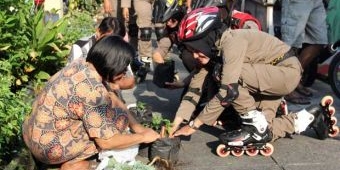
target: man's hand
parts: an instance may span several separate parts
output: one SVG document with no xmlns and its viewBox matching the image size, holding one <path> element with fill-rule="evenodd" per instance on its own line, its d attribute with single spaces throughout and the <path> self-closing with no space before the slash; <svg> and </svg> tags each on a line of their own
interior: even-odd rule
<svg viewBox="0 0 340 170">
<path fill-rule="evenodd" d="M 194 133 L 196 130 L 192 128 L 187 125 L 183 127 L 178 130 L 174 133 L 174 136 L 179 136 L 183 135 L 184 136 L 188 136 Z"/>
<path fill-rule="evenodd" d="M 126 23 L 127 22 L 129 21 L 129 8 L 124 7 L 123 9 L 122 7 L 122 15 Z"/>
<path fill-rule="evenodd" d="M 163 64 L 165 62 L 163 57 L 162 57 L 160 53 L 156 52 L 153 54 L 153 61 L 158 64 Z"/>
<path fill-rule="evenodd" d="M 104 12 L 107 13 L 111 13 L 113 9 L 112 8 L 110 1 L 111 0 L 104 0 Z"/>
</svg>

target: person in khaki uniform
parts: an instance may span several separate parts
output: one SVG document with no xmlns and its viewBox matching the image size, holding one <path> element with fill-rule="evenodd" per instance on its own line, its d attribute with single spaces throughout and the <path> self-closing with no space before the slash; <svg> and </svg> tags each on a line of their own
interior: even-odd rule
<svg viewBox="0 0 340 170">
<path fill-rule="evenodd" d="M 187 125 L 179 129 L 179 125 L 185 120 L 189 121 L 196 104 L 200 97 L 202 83 L 207 72 L 204 66 L 193 77 L 189 86 L 190 90 L 185 94 L 179 107 L 173 122 L 172 132 L 173 136 L 186 135 L 190 135 L 196 131 L 202 124 L 213 125 L 226 106 L 232 106 L 239 113 L 243 126 L 238 130 L 227 132 L 220 137 L 230 145 L 243 146 L 255 143 L 265 143 L 279 138 L 284 137 L 288 134 L 299 133 L 306 130 L 309 125 L 315 125 L 323 121 L 318 121 L 320 112 L 315 106 L 304 109 L 296 113 L 276 117 L 276 112 L 282 97 L 295 89 L 300 80 L 302 71 L 300 63 L 288 45 L 273 36 L 266 33 L 252 29 L 244 29 L 230 30 L 221 22 L 218 8 L 214 7 L 197 8 L 186 15 L 183 19 L 180 26 L 178 35 L 179 39 L 187 49 L 193 53 L 193 57 L 202 65 L 207 65 L 219 63 L 222 64 L 221 71 L 214 71 L 221 74 L 215 74 L 216 79 L 220 84 L 219 92 L 208 102 L 198 116 Z M 324 129 L 314 129 L 320 134 L 325 130 Z"/>
<path fill-rule="evenodd" d="M 129 33 L 133 31 L 133 30 L 137 30 L 137 28 L 129 29 L 132 27 L 133 27 L 134 20 L 130 18 L 130 14 L 131 10 L 129 10 L 131 7 L 131 0 L 104 0 L 103 6 L 104 4 L 104 10 L 105 14 L 107 14 L 112 17 L 116 17 L 123 20 L 128 33 L 126 36 L 127 39 L 128 37 L 130 44 L 131 44 L 135 47 L 133 48 L 137 48 L 134 42 L 134 37 L 137 37 L 135 36 L 130 36 L 133 34 Z"/>
<path fill-rule="evenodd" d="M 153 23 L 152 22 L 152 13 L 153 9 L 152 4 L 153 4 L 153 0 L 134 0 L 134 5 L 137 17 L 137 21 L 136 21 L 139 28 L 138 35 L 138 40 L 137 47 L 139 54 L 140 59 L 144 62 L 146 62 L 150 63 L 149 58 L 151 57 L 152 49 L 152 44 L 151 39 Z"/>
<path fill-rule="evenodd" d="M 177 33 L 180 22 L 184 16 L 186 10 L 180 4 L 177 0 L 173 0 L 172 3 L 167 6 L 165 12 L 163 16 L 163 20 L 166 24 L 164 36 L 160 40 L 157 48 L 153 52 L 153 61 L 156 64 L 160 64 L 164 63 L 168 53 L 173 45 L 175 44 L 180 47 L 180 42 L 178 42 L 177 37 Z M 249 14 L 244 13 L 239 11 L 233 10 L 232 23 L 231 25 L 232 29 L 254 29 L 261 30 L 261 26 L 258 20 Z M 191 53 L 184 48 L 178 48 L 182 51 L 179 55 L 180 59 L 181 58 L 184 65 L 188 72 L 193 71 L 198 64 L 196 60 L 193 58 Z M 209 2 L 208 6 L 217 6 L 221 10 L 226 10 L 225 6 L 226 6 L 225 2 L 215 2 L 213 3 Z M 233 17 L 239 15 L 245 18 L 247 18 L 241 21 L 240 22 L 240 18 Z M 244 17 L 245 15 L 250 17 Z"/>
<path fill-rule="evenodd" d="M 163 64 L 165 61 L 169 52 L 173 46 L 174 45 L 180 46 L 177 37 L 177 33 L 179 25 L 186 12 L 183 6 L 181 6 L 177 0 L 173 0 L 172 3 L 167 6 L 163 16 L 163 20 L 162 20 L 166 25 L 163 36 L 159 41 L 158 43 L 158 47 L 153 51 L 153 62 L 156 64 Z M 181 58 L 184 65 L 188 72 L 190 72 L 196 67 L 197 63 L 192 57 L 191 53 L 187 52 L 188 51 L 184 49 L 180 49 L 181 53 L 179 54 L 179 58 Z"/>
</svg>

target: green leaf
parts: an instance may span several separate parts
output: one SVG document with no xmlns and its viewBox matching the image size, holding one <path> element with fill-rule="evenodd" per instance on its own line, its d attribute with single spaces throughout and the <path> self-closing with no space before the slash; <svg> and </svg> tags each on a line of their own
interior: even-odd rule
<svg viewBox="0 0 340 170">
<path fill-rule="evenodd" d="M 42 35 L 38 37 L 38 42 L 37 49 L 40 50 L 45 47 L 48 43 L 52 42 L 52 41 L 56 36 L 56 32 L 55 30 L 51 30 L 45 29 L 43 34 Z"/>
<path fill-rule="evenodd" d="M 50 75 L 47 73 L 43 71 L 40 71 L 36 76 L 35 74 L 35 78 L 43 80 L 46 80 L 50 78 Z"/>
<path fill-rule="evenodd" d="M 7 24 L 11 22 L 16 20 L 16 18 L 15 17 L 11 17 L 9 18 L 4 22 Z"/>
<path fill-rule="evenodd" d="M 8 46 L 5 46 L 1 48 L 0 47 L 0 51 L 6 51 L 9 47 L 10 49 L 11 45 L 6 45 Z"/>
<path fill-rule="evenodd" d="M 27 82 L 28 82 L 28 76 L 26 75 L 24 75 L 20 77 L 22 81 Z"/>
</svg>

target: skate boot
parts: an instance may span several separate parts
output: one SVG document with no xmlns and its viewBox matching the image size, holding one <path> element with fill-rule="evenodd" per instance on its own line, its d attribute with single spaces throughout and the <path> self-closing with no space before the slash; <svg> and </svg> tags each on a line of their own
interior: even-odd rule
<svg viewBox="0 0 340 170">
<path fill-rule="evenodd" d="M 294 114 L 296 114 L 296 115 L 294 123 L 295 127 L 295 132 L 299 134 L 300 133 L 304 131 L 309 127 L 313 129 L 315 132 L 318 138 L 322 140 L 326 139 L 328 137 L 334 137 L 338 135 L 339 131 L 339 129 L 337 125 L 336 127 L 337 120 L 335 116 L 334 117 L 335 111 L 335 107 L 331 106 L 333 102 L 333 98 L 330 96 L 326 96 L 321 100 L 320 104 L 312 105 Z"/>
<path fill-rule="evenodd" d="M 139 58 L 137 55 L 133 60 L 131 64 L 132 71 L 133 71 L 135 75 L 136 83 L 141 83 L 145 81 L 147 74 L 149 71 L 150 70 L 148 64 L 144 63 L 143 61 L 139 60 Z"/>
<path fill-rule="evenodd" d="M 146 78 L 148 71 L 148 69 L 144 66 L 141 67 L 137 70 L 135 74 L 136 78 L 136 81 L 138 84 L 144 82 Z"/>
<path fill-rule="evenodd" d="M 217 154 L 221 157 L 225 157 L 231 154 L 238 157 L 243 155 L 245 151 L 247 155 L 251 156 L 255 156 L 260 152 L 264 156 L 269 156 L 273 153 L 274 149 L 273 145 L 267 142 L 272 141 L 272 132 L 268 128 L 268 124 L 262 112 L 254 110 L 242 115 L 241 114 L 242 127 L 241 129 L 228 132 L 221 134 L 219 138 L 221 143 L 216 150 Z"/>
<path fill-rule="evenodd" d="M 144 64 L 145 66 L 148 70 L 149 71 L 153 71 L 154 70 L 152 61 L 152 57 L 143 56 L 142 55 L 141 60 Z"/>
<path fill-rule="evenodd" d="M 132 70 L 134 73 L 138 70 L 140 70 L 138 69 L 144 65 L 145 64 L 141 61 L 140 61 L 138 56 L 134 57 L 131 63 L 131 66 Z"/>
</svg>

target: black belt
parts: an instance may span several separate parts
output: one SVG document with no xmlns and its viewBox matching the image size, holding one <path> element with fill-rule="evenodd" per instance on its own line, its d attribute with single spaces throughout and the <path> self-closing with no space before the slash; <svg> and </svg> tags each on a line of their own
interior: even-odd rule
<svg viewBox="0 0 340 170">
<path fill-rule="evenodd" d="M 291 57 L 296 56 L 296 53 L 294 49 L 292 48 L 290 48 L 285 54 L 277 58 L 276 58 L 269 63 L 272 65 L 276 65 L 281 62 Z"/>
</svg>

